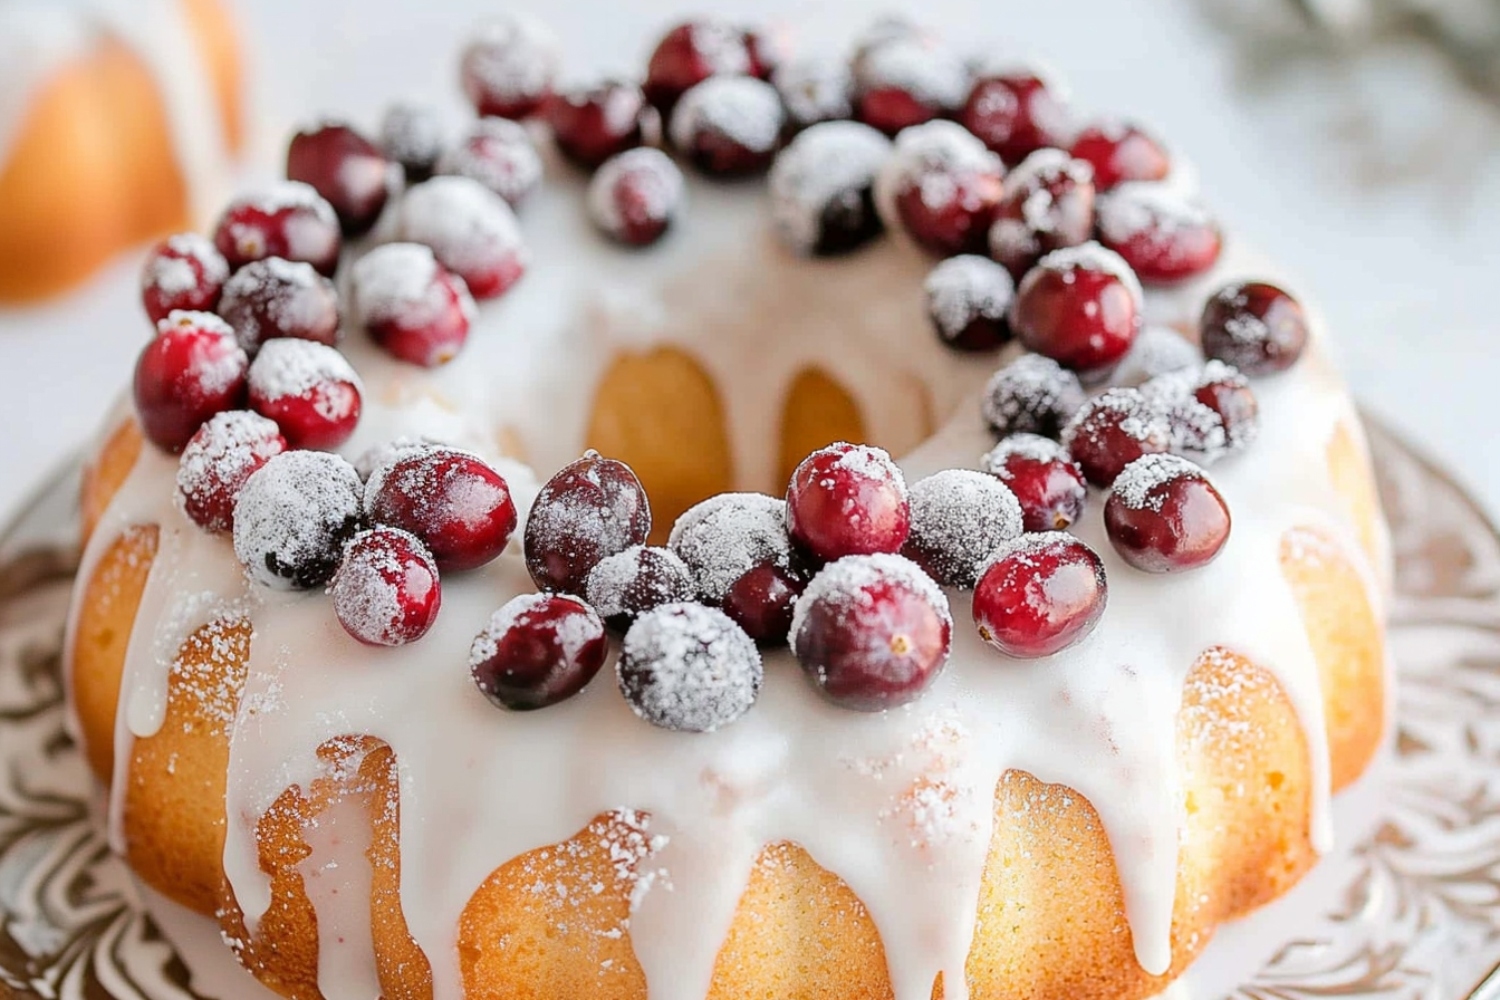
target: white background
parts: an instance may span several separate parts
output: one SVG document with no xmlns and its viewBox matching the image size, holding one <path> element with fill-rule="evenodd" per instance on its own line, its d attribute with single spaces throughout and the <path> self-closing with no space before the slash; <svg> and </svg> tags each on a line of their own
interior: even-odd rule
<svg viewBox="0 0 1500 1000">
<path fill-rule="evenodd" d="M 1231 232 L 1285 261 L 1330 318 L 1346 370 L 1362 401 L 1470 484 L 1492 512 L 1500 511 L 1500 450 L 1494 341 L 1500 337 L 1500 111 L 1450 85 L 1436 57 L 1395 47 L 1348 67 L 1283 63 L 1291 42 L 1263 43 L 1254 53 L 1191 0 L 927 0 L 907 8 L 967 45 L 1040 57 L 1070 81 L 1079 104 L 1146 120 L 1198 165 L 1207 197 L 1229 223 Z M 240 0 L 238 12 L 249 54 L 252 102 L 260 136 L 250 172 L 266 176 L 278 166 L 281 142 L 291 125 L 327 111 L 371 125 L 391 97 L 455 100 L 454 57 L 466 27 L 501 4 L 476 0 Z M 129 376 L 130 366 L 147 332 L 134 293 L 135 260 L 128 259 L 65 302 L 37 310 L 0 312 L 0 512 L 10 507 L 50 468 L 86 439 Z M 601 69 L 638 73 L 657 33 L 679 15 L 710 10 L 785 27 L 796 42 L 846 39 L 885 5 L 841 0 L 647 0 L 555 0 L 528 5 L 563 34 L 573 75 Z M 1242 0 L 1265 12 L 1275 0 Z"/>
</svg>

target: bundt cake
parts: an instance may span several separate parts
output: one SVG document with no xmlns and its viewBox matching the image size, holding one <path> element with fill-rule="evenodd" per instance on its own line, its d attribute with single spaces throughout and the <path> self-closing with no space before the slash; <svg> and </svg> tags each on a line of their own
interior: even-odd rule
<svg viewBox="0 0 1500 1000">
<path fill-rule="evenodd" d="M 240 75 L 236 41 L 220 0 L 69 0 L 3 0 L 0 4 L 0 305 L 36 301 L 79 283 L 122 249 L 208 220 L 222 195 L 231 156 L 241 143 Z"/>
<path fill-rule="evenodd" d="M 542 25 L 510 17 L 476 34 L 462 57 L 464 90 L 483 116 L 455 136 L 422 107 L 395 107 L 376 133 L 328 122 L 295 136 L 286 184 L 235 200 L 209 237 L 183 237 L 189 274 L 144 296 L 158 332 L 136 364 L 132 405 L 107 430 L 83 485 L 86 549 L 69 628 L 69 698 L 91 767 L 109 787 L 111 842 L 148 886 L 217 922 L 244 967 L 284 997 L 877 1000 L 1136 1000 L 1158 994 L 1200 954 L 1219 925 L 1281 896 L 1331 847 L 1330 796 L 1360 777 L 1382 742 L 1391 695 L 1382 631 L 1388 551 L 1357 414 L 1326 356 L 1322 325 L 1265 261 L 1232 242 L 1198 198 L 1178 155 L 1142 128 L 1079 116 L 1055 82 L 1027 68 L 978 69 L 914 25 L 882 21 L 845 60 L 783 59 L 764 33 L 693 20 L 664 36 L 644 80 L 557 85 L 557 45 Z"/>
</svg>

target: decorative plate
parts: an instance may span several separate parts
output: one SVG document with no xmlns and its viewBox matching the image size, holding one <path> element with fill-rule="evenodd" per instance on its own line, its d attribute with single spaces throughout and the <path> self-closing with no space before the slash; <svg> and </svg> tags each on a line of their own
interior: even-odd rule
<svg viewBox="0 0 1500 1000">
<path fill-rule="evenodd" d="M 1336 997 L 1465 1000 L 1500 956 L 1500 536 L 1458 486 L 1387 432 L 1371 427 L 1381 490 L 1392 523 L 1397 569 L 1390 633 L 1400 682 L 1394 747 L 1372 776 L 1339 800 L 1339 821 L 1346 844 L 1285 899 L 1226 931 L 1172 994 L 1197 1000 L 1308 1000 Z M 237 1000 L 259 990 L 203 970 L 194 947 L 192 967 L 162 928 L 160 903 L 153 906 L 103 840 L 98 792 L 65 727 L 59 664 L 63 627 L 76 559 L 75 471 L 50 483 L 0 537 L 0 994 L 23 1000 L 186 1000 L 205 996 Z M 195 927 L 178 914 L 167 922 L 175 938 L 205 939 L 206 920 Z"/>
</svg>

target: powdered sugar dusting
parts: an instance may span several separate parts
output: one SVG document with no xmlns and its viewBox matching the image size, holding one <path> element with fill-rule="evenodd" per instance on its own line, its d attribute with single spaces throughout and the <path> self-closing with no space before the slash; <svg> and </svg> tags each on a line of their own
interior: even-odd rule
<svg viewBox="0 0 1500 1000">
<path fill-rule="evenodd" d="M 1055 435 L 1084 404 L 1085 395 L 1077 375 L 1051 359 L 1039 354 L 1024 354 L 994 373 L 985 387 L 981 404 L 983 417 L 990 427 L 1002 437 L 1021 432 Z"/>
<path fill-rule="evenodd" d="M 849 118 L 853 112 L 852 102 L 853 80 L 848 66 L 842 59 L 803 56 L 780 65 L 773 76 L 773 83 L 780 94 L 788 116 L 794 125 L 805 127 L 818 123 Z"/>
<path fill-rule="evenodd" d="M 211 418 L 189 442 L 181 454 L 178 467 L 174 500 L 179 510 L 187 511 L 190 504 L 197 507 L 210 502 L 220 491 L 236 491 L 254 470 L 270 458 L 285 449 L 275 422 L 253 412 L 240 410 L 220 413 Z M 232 526 L 226 522 L 207 526 L 214 530 L 227 530 Z"/>
<path fill-rule="evenodd" d="M 876 129 L 853 121 L 831 121 L 813 125 L 800 134 L 776 157 L 768 179 L 773 222 L 780 237 L 799 253 L 813 253 L 821 234 L 823 213 L 835 202 L 847 202 L 851 212 L 858 210 L 892 148 L 891 142 Z"/>
<path fill-rule="evenodd" d="M 977 317 L 999 322 L 1004 319 L 1014 296 L 1014 281 L 1006 269 L 988 258 L 972 254 L 952 257 L 937 265 L 929 274 L 924 284 L 929 312 L 942 335 L 948 340 L 956 339 Z"/>
<path fill-rule="evenodd" d="M 408 167 L 429 168 L 436 162 L 447 142 L 442 116 L 437 109 L 421 105 L 398 103 L 388 108 L 381 121 L 379 136 L 382 148 L 392 159 Z"/>
<path fill-rule="evenodd" d="M 764 671 L 759 651 L 746 633 L 722 612 L 692 603 L 670 603 L 639 616 L 625 637 L 617 667 L 617 682 L 637 716 L 664 728 L 694 732 L 710 732 L 727 725 L 748 711 L 759 695 Z"/>
<path fill-rule="evenodd" d="M 921 555 L 920 561 L 939 583 L 959 587 L 972 587 L 989 556 L 1000 544 L 1022 533 L 1023 517 L 1019 502 L 1009 488 L 994 476 L 971 470 L 951 469 L 940 471 L 913 484 L 909 493 L 911 527 L 907 546 Z"/>
<path fill-rule="evenodd" d="M 900 490 L 905 491 L 904 474 L 887 452 L 880 448 L 864 445 L 852 445 L 842 441 L 829 447 L 841 452 L 830 468 L 846 472 L 865 479 L 883 482 L 893 482 Z"/>
<path fill-rule="evenodd" d="M 1130 293 L 1139 312 L 1144 306 L 1144 292 L 1137 276 L 1128 263 L 1117 253 L 1094 241 L 1056 250 L 1043 257 L 1038 264 L 1039 267 L 1065 272 L 1082 269 L 1113 275 L 1123 284 Z"/>
<path fill-rule="evenodd" d="M 400 529 L 384 526 L 355 535 L 345 550 L 343 559 L 329 587 L 329 592 L 338 620 L 358 639 L 372 645 L 389 646 L 402 645 L 412 640 L 402 593 L 420 602 L 437 586 L 438 570 L 426 548 L 416 536 Z M 418 559 L 423 566 L 414 572 L 407 559 Z"/>
<path fill-rule="evenodd" d="M 529 256 L 514 212 L 505 200 L 470 177 L 440 176 L 413 187 L 406 192 L 397 207 L 399 238 L 429 246 L 441 263 L 462 275 L 491 268 L 497 259 L 509 256 L 524 265 Z"/>
<path fill-rule="evenodd" d="M 201 282 L 210 285 L 221 285 L 230 278 L 227 262 L 210 240 L 198 233 L 181 233 L 169 237 L 164 244 L 170 255 L 157 253 L 150 256 L 142 272 L 141 281 L 142 288 L 155 288 L 168 295 L 180 295 L 195 290 Z"/>
<path fill-rule="evenodd" d="M 237 270 L 224 286 L 219 310 L 234 319 L 235 333 L 242 347 L 251 352 L 283 331 L 317 329 L 337 320 L 337 315 L 329 315 L 336 297 L 331 285 L 310 263 L 274 257 L 249 262 Z M 269 321 L 270 330 L 265 329 L 261 319 Z M 321 288 L 326 288 L 326 294 L 318 294 Z"/>
<path fill-rule="evenodd" d="M 1090 399 L 1064 429 L 1061 438 L 1063 445 L 1072 451 L 1074 441 L 1080 437 L 1093 436 L 1102 428 L 1116 428 L 1135 441 L 1171 442 L 1170 422 L 1158 403 L 1138 390 L 1118 387 L 1108 389 L 1103 393 Z"/>
<path fill-rule="evenodd" d="M 524 616 L 557 599 L 555 595 L 534 592 L 517 595 L 496 610 L 471 645 L 468 662 L 471 669 L 486 663 L 496 656 L 500 643 Z M 549 628 L 554 634 L 568 660 L 577 660 L 585 645 L 598 639 L 600 626 L 596 618 L 581 614 L 555 616 L 549 619 Z"/>
<path fill-rule="evenodd" d="M 1166 182 L 1137 182 L 1123 183 L 1099 197 L 1097 206 L 1099 231 L 1109 242 L 1119 244 L 1147 235 L 1169 235 L 1178 229 L 1195 228 L 1213 224 L 1213 218 L 1201 202 L 1186 196 L 1175 186 Z"/>
<path fill-rule="evenodd" d="M 1198 346 L 1170 326 L 1148 325 L 1142 329 L 1111 375 L 1111 384 L 1125 386 L 1137 386 L 1157 376 L 1201 365 L 1204 356 Z"/>
<path fill-rule="evenodd" d="M 321 385 L 334 382 L 351 384 L 357 388 L 363 387 L 358 376 L 340 352 L 323 344 L 292 338 L 279 338 L 266 342 L 250 368 L 249 379 L 252 394 L 267 401 L 302 396 Z"/>
<path fill-rule="evenodd" d="M 466 76 L 472 76 L 485 92 L 512 101 L 534 100 L 544 95 L 550 87 L 561 60 L 561 48 L 557 37 L 545 23 L 529 14 L 509 12 L 476 28 L 461 57 Z"/>
<path fill-rule="evenodd" d="M 673 113 L 670 125 L 671 140 L 680 149 L 692 149 L 695 137 L 706 131 L 720 134 L 753 152 L 767 152 L 774 148 L 780 137 L 784 116 L 779 96 L 772 86 L 756 78 L 745 76 L 712 76 L 685 92 Z"/>
<path fill-rule="evenodd" d="M 787 533 L 786 506 L 784 500 L 757 493 L 724 493 L 699 503 L 680 516 L 672 528 L 668 544 L 682 559 L 692 573 L 699 598 L 712 604 L 722 601 L 733 584 L 748 571 L 760 565 L 772 565 L 784 571 L 790 570 L 791 548 Z"/>
<path fill-rule="evenodd" d="M 445 313 L 450 299 L 437 281 L 440 266 L 430 247 L 415 243 L 393 243 L 377 247 L 356 262 L 351 271 L 351 302 L 358 321 L 364 324 L 394 322 L 406 327 L 418 327 L 435 320 Z M 460 296 L 461 309 L 472 321 L 476 306 L 465 288 Z"/>
<path fill-rule="evenodd" d="M 684 183 L 681 171 L 668 155 L 654 147 L 639 147 L 621 153 L 607 160 L 594 174 L 587 191 L 587 206 L 592 220 L 606 233 L 617 237 L 623 234 L 627 227 L 618 196 L 619 185 L 628 177 L 632 186 L 631 195 L 641 215 L 654 219 L 670 220 L 681 213 L 684 202 Z"/>
<path fill-rule="evenodd" d="M 635 615 L 641 610 L 692 599 L 693 575 L 682 559 L 670 549 L 636 545 L 601 559 L 589 573 L 585 589 L 590 604 L 606 620 Z"/>
<path fill-rule="evenodd" d="M 1172 454 L 1164 453 L 1143 456 L 1126 465 L 1112 485 L 1113 496 L 1130 509 L 1159 511 L 1165 498 L 1159 488 L 1173 481 L 1184 478 L 1207 478 L 1201 468 L 1188 460 Z"/>
<path fill-rule="evenodd" d="M 1011 474 L 1006 466 L 1011 457 L 1019 457 L 1025 460 L 1042 464 L 1070 460 L 1064 447 L 1056 440 L 1031 433 L 1017 433 L 1003 439 L 980 459 L 980 466 L 987 473 L 1007 481 Z"/>
<path fill-rule="evenodd" d="M 967 67 L 954 53 L 928 37 L 906 34 L 876 44 L 866 49 L 858 60 L 855 83 L 858 92 L 892 89 L 907 93 L 920 102 L 950 112 L 962 105 L 968 94 L 970 79 Z"/>
<path fill-rule="evenodd" d="M 437 173 L 468 177 L 479 182 L 512 205 L 517 205 L 541 182 L 543 174 L 542 161 L 525 127 L 513 121 L 491 117 L 480 119 L 473 124 L 467 134 L 443 153 L 436 163 Z"/>
<path fill-rule="evenodd" d="M 956 174 L 991 174 L 998 177 L 1005 173 L 1001 160 L 976 137 L 955 122 L 938 119 L 902 130 L 896 137 L 893 150 L 876 181 L 877 202 L 888 224 L 894 228 L 899 221 L 895 206 L 898 195 L 916 185 L 923 185 L 923 197 L 937 205 L 949 199 L 947 189 L 952 187 L 951 177 Z M 929 190 L 929 186 L 942 187 L 943 191 Z"/>
<path fill-rule="evenodd" d="M 316 451 L 288 451 L 274 457 L 250 477 L 241 493 L 234 514 L 234 550 L 253 580 L 272 589 L 293 589 L 320 581 L 299 575 L 298 569 L 312 563 L 331 575 L 340 541 L 348 537 L 359 523 L 362 485 L 352 465 L 334 454 Z"/>
<path fill-rule="evenodd" d="M 918 595 L 932 605 L 941 618 L 951 626 L 952 619 L 947 598 L 936 582 L 913 561 L 903 556 L 885 553 L 845 556 L 825 566 L 810 582 L 796 603 L 789 635 L 792 646 L 796 648 L 809 613 L 814 606 L 829 608 L 835 612 L 871 602 L 871 588 L 883 586 L 900 587 Z"/>
</svg>

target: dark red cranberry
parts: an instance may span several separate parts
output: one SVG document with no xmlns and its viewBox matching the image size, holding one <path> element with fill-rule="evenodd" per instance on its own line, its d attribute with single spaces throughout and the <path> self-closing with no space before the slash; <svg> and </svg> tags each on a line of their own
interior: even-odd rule
<svg viewBox="0 0 1500 1000">
<path fill-rule="evenodd" d="M 770 564 L 761 564 L 747 571 L 732 583 L 722 599 L 721 606 L 725 613 L 745 630 L 750 637 L 759 643 L 774 644 L 785 642 L 790 628 L 796 601 L 805 588 L 805 580 L 793 571 Z"/>
<path fill-rule="evenodd" d="M 960 123 L 1009 164 L 1017 164 L 1036 150 L 1046 147 L 1066 148 L 1071 116 L 1063 99 L 1038 73 L 1022 69 L 985 75 L 975 83 L 958 117 Z"/>
<path fill-rule="evenodd" d="M 142 300 L 147 314 L 153 324 L 159 323 L 173 311 L 213 311 L 217 305 L 223 286 L 230 274 L 227 262 L 209 240 L 195 233 L 173 235 L 155 247 L 148 255 L 142 271 L 141 282 Z"/>
<path fill-rule="evenodd" d="M 744 32 L 729 25 L 713 20 L 697 20 L 678 25 L 666 34 L 650 57 L 644 89 L 647 99 L 665 114 L 669 113 L 683 94 L 710 76 L 743 74 L 752 71 L 752 59 Z"/>
<path fill-rule="evenodd" d="M 641 614 L 664 604 L 691 601 L 694 596 L 694 583 L 691 572 L 681 558 L 669 549 L 651 546 L 634 546 L 600 560 L 589 574 L 585 587 L 587 598 L 610 628 L 623 632 Z"/>
<path fill-rule="evenodd" d="M 560 61 L 560 48 L 556 37 L 543 23 L 527 15 L 511 13 L 492 20 L 473 34 L 461 55 L 460 72 L 462 87 L 479 115 L 513 119 L 525 118 L 537 112 L 550 94 Z"/>
<path fill-rule="evenodd" d="M 158 325 L 159 334 L 141 352 L 134 373 L 134 404 L 145 437 L 171 453 L 182 450 L 204 422 L 220 412 L 240 408 L 245 397 L 249 359 L 235 340 L 232 329 L 216 315 L 192 312 L 174 312 Z"/>
<path fill-rule="evenodd" d="M 354 468 L 340 456 L 326 452 L 291 450 L 272 457 L 246 481 L 235 506 L 233 536 L 235 552 L 253 580 L 272 589 L 303 590 L 326 585 L 338 567 L 345 545 L 361 526 L 360 512 L 362 485 Z"/>
<path fill-rule="evenodd" d="M 1104 509 L 1104 522 L 1112 545 L 1128 564 L 1145 572 L 1164 573 L 1198 568 L 1212 561 L 1222 549 L 1231 531 L 1231 517 L 1224 499 L 1195 464 L 1173 455 L 1149 455 L 1129 464 L 1116 480 Z"/>
<path fill-rule="evenodd" d="M 894 554 L 848 556 L 825 567 L 810 583 L 797 604 L 790 636 L 792 649 L 808 679 L 827 700 L 846 709 L 869 712 L 891 709 L 916 699 L 946 666 L 951 646 L 952 624 L 946 596 L 914 562 Z"/>
<path fill-rule="evenodd" d="M 1158 376 L 1141 385 L 1141 391 L 1165 412 L 1172 428 L 1173 452 L 1203 463 L 1209 463 L 1248 446 L 1258 432 L 1258 413 L 1256 400 L 1245 377 L 1232 367 L 1215 360 Z"/>
<path fill-rule="evenodd" d="M 525 560 L 530 575 L 540 589 L 582 595 L 589 574 L 601 559 L 645 542 L 651 530 L 651 514 L 643 486 L 628 465 L 590 451 L 549 478 L 538 495 L 528 516 L 524 539 Z"/>
<path fill-rule="evenodd" d="M 1018 658 L 1035 658 L 1051 655 L 1083 639 L 1095 628 L 1103 614 L 1107 599 L 1107 581 L 1100 557 L 1084 543 L 1058 531 L 1024 535 L 998 554 L 981 577 L 973 595 L 973 617 L 982 639 L 1006 655 Z"/>
<path fill-rule="evenodd" d="M 334 208 L 346 235 L 359 235 L 369 230 L 379 217 L 387 201 L 389 162 L 381 149 L 346 124 L 331 123 L 296 133 L 290 143 L 286 169 L 288 179 L 309 184 Z"/>
<path fill-rule="evenodd" d="M 1200 332 L 1205 353 L 1252 376 L 1270 375 L 1290 368 L 1300 357 L 1308 339 L 1308 320 L 1299 302 L 1280 287 L 1264 282 L 1245 282 L 1228 285 L 1213 295 L 1205 308 L 1200 324 Z"/>
<path fill-rule="evenodd" d="M 525 127 L 504 118 L 479 119 L 458 142 L 445 151 L 436 164 L 437 173 L 471 178 L 502 197 L 509 205 L 518 206 L 541 183 L 543 172 L 542 161 Z"/>
<path fill-rule="evenodd" d="M 988 238 L 990 254 L 1018 280 L 1044 255 L 1056 250 L 1080 244 L 1090 239 L 1094 224 L 1094 188 L 1088 164 L 1061 151 L 1048 148 L 1033 153 L 1005 178 L 1005 194 L 997 207 Z"/>
<path fill-rule="evenodd" d="M 636 84 L 610 79 L 585 87 L 577 87 L 557 92 L 548 103 L 547 116 L 556 145 L 572 161 L 588 169 L 596 168 L 615 155 L 642 144 L 647 105 L 642 90 Z"/>
<path fill-rule="evenodd" d="M 549 707 L 577 694 L 595 677 L 608 655 L 608 643 L 601 618 L 588 605 L 574 598 L 555 594 L 522 594 L 505 603 L 493 616 L 471 646 L 470 669 L 477 688 L 496 706 L 519 712 Z"/>
<path fill-rule="evenodd" d="M 1140 287 L 1127 264 L 1115 254 L 1091 242 L 1050 253 L 1021 280 L 1010 320 L 1015 335 L 1028 349 L 1054 359 L 1066 367 L 1086 373 L 1101 371 L 1116 362 L 1129 350 L 1140 328 L 1143 302 Z"/>
<path fill-rule="evenodd" d="M 768 176 L 772 219 L 779 237 L 800 254 L 828 256 L 851 252 L 880 234 L 885 227 L 875 204 L 874 187 L 876 178 L 891 149 L 890 141 L 868 126 L 853 122 L 833 121 L 811 125 L 795 137 L 777 156 Z"/>
<path fill-rule="evenodd" d="M 422 105 L 394 104 L 388 108 L 382 119 L 380 131 L 380 144 L 388 158 L 402 166 L 406 180 L 410 184 L 421 183 L 433 174 L 436 163 L 447 143 L 442 115 L 434 108 Z"/>
<path fill-rule="evenodd" d="M 378 247 L 357 262 L 352 271 L 351 294 L 354 311 L 372 339 L 395 358 L 425 367 L 441 366 L 457 355 L 467 340 L 475 305 L 462 279 L 439 264 L 429 248 L 414 243 L 391 243 Z"/>
<path fill-rule="evenodd" d="M 951 469 L 938 472 L 914 483 L 910 491 L 911 531 L 901 553 L 916 563 L 940 585 L 972 589 L 989 554 L 1006 542 L 1020 535 L 1023 529 L 1022 511 L 1010 488 L 993 476 L 967 469 Z"/>
<path fill-rule="evenodd" d="M 217 414 L 201 426 L 183 449 L 176 478 L 176 498 L 178 505 L 194 523 L 211 532 L 226 533 L 232 529 L 234 506 L 247 479 L 271 458 L 287 449 L 287 444 L 275 423 L 250 411 L 234 410 Z"/>
<path fill-rule="evenodd" d="M 764 669 L 758 649 L 746 633 L 721 611 L 690 603 L 664 604 L 639 616 L 626 635 L 616 670 L 621 693 L 637 716 L 663 729 L 692 732 L 712 732 L 736 720 L 754 704 L 762 686 Z"/>
<path fill-rule="evenodd" d="M 249 404 L 256 412 L 275 421 L 292 448 L 330 450 L 340 447 L 353 433 L 362 411 L 362 392 L 360 380 L 341 353 L 322 344 L 296 339 L 276 339 L 265 344 L 249 370 Z"/>
<path fill-rule="evenodd" d="M 1216 414 L 1225 430 L 1227 451 L 1240 451 L 1254 441 L 1259 429 L 1258 402 L 1247 380 L 1237 369 L 1216 360 L 1211 360 L 1203 366 L 1193 393 L 1195 400 Z"/>
<path fill-rule="evenodd" d="M 1010 274 L 1002 267 L 986 258 L 976 255 L 959 255 L 941 262 L 929 274 L 925 283 L 928 315 L 941 340 L 956 350 L 978 352 L 996 350 L 1011 339 L 1007 316 L 1014 297 L 1015 286 Z"/>
<path fill-rule="evenodd" d="M 847 555 L 899 552 L 910 530 L 910 513 L 904 476 L 885 451 L 876 448 L 839 442 L 812 453 L 794 470 L 786 497 L 789 537 L 816 561 L 829 562 Z"/>
<path fill-rule="evenodd" d="M 707 604 L 719 606 L 758 642 L 784 642 L 795 600 L 802 591 L 806 580 L 795 567 L 787 530 L 785 500 L 755 493 L 728 493 L 717 495 L 690 508 L 674 524 L 669 541 L 670 548 L 680 556 L 692 574 L 697 598 Z"/>
<path fill-rule="evenodd" d="M 963 61 L 932 38 L 919 35 L 906 35 L 867 47 L 856 61 L 854 84 L 856 118 L 892 137 L 906 128 L 955 114 L 967 95 L 970 79 Z"/>
<path fill-rule="evenodd" d="M 1094 171 L 1094 183 L 1097 190 L 1106 191 L 1123 182 L 1164 180 L 1170 172 L 1171 164 L 1167 152 L 1159 142 L 1136 124 L 1107 121 L 1087 126 L 1076 135 L 1070 148 L 1071 156 L 1092 164 Z"/>
<path fill-rule="evenodd" d="M 1162 184 L 1133 183 L 1122 185 L 1099 199 L 1098 228 L 1101 243 L 1121 255 L 1142 281 L 1157 284 L 1175 283 L 1205 272 L 1217 261 L 1222 248 L 1222 233 L 1217 223 L 1201 205 L 1185 199 Z"/>
<path fill-rule="evenodd" d="M 503 551 L 518 523 L 517 511 L 505 479 L 477 456 L 452 448 L 436 446 L 412 450 L 395 458 L 390 464 L 376 468 L 366 486 L 365 507 L 369 521 L 406 530 L 424 541 L 442 572 L 470 570 L 490 562 Z"/>
<path fill-rule="evenodd" d="M 822 57 L 798 58 L 780 66 L 771 79 L 781 96 L 791 129 L 803 129 L 819 123 L 847 119 L 853 116 L 853 81 L 848 65 L 841 59 Z"/>
<path fill-rule="evenodd" d="M 587 202 L 592 221 L 607 235 L 627 246 L 646 246 L 661 238 L 672 225 L 682 205 L 684 184 L 681 172 L 671 158 L 658 149 L 643 147 L 624 152 L 606 162 L 595 174 L 590 183 Z"/>
<path fill-rule="evenodd" d="M 330 346 L 338 343 L 340 318 L 338 293 L 333 283 L 307 264 L 272 257 L 245 265 L 236 272 L 225 285 L 218 311 L 232 327 L 242 347 L 253 355 L 269 340 L 283 338 L 307 340 Z"/>
<path fill-rule="evenodd" d="M 906 130 L 897 137 L 895 151 L 881 175 L 877 191 L 917 244 L 942 257 L 966 252 L 985 253 L 988 230 L 1002 195 L 1002 165 L 971 135 L 952 122 L 938 120 Z"/>
<path fill-rule="evenodd" d="M 1032 433 L 1055 438 L 1083 405 L 1086 397 L 1078 376 L 1052 359 L 1039 354 L 1024 354 L 996 372 L 987 383 L 981 403 L 983 416 L 990 428 L 1002 438 L 1019 433 Z"/>
<path fill-rule="evenodd" d="M 298 181 L 287 181 L 262 192 L 242 197 L 231 203 L 219 220 L 214 235 L 214 243 L 233 271 L 251 262 L 271 257 L 308 263 L 322 274 L 332 276 L 343 244 L 338 217 L 331 205 L 309 185 Z"/>
<path fill-rule="evenodd" d="M 1022 512 L 1024 529 L 1029 532 L 1062 531 L 1072 526 L 1082 515 L 1087 499 L 1087 482 L 1082 469 L 1057 441 L 1034 434 L 1017 434 L 1003 440 L 981 460 L 982 468 L 1008 486 L 1018 501 Z"/>
<path fill-rule="evenodd" d="M 329 587 L 335 614 L 347 632 L 359 642 L 373 646 L 392 647 L 409 644 L 422 638 L 435 623 L 441 604 L 441 587 L 436 563 L 421 541 L 410 533 L 389 527 L 377 527 L 357 533 L 344 549 L 342 561 Z"/>
<path fill-rule="evenodd" d="M 408 189 L 397 208 L 398 220 L 396 238 L 429 246 L 441 264 L 462 278 L 475 299 L 495 298 L 507 292 L 524 274 L 530 257 L 514 213 L 505 200 L 469 177 L 439 176 Z"/>
<path fill-rule="evenodd" d="M 1088 401 L 1064 431 L 1063 443 L 1090 483 L 1102 487 L 1110 486 L 1126 465 L 1145 455 L 1168 452 L 1172 443 L 1171 428 L 1167 417 L 1156 403 L 1136 389 L 1112 388 Z"/>
<path fill-rule="evenodd" d="M 706 80 L 682 95 L 670 119 L 670 137 L 674 146 L 698 169 L 711 175 L 736 176 L 759 172 L 770 166 L 782 133 L 784 116 L 779 96 L 771 85 L 755 78 L 742 76 L 716 76 Z"/>
</svg>

